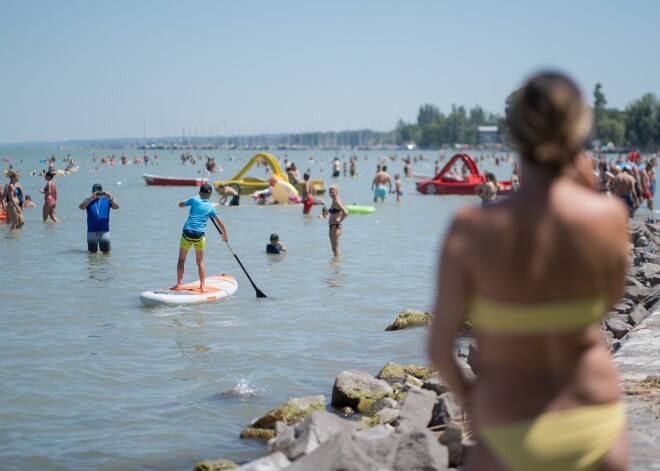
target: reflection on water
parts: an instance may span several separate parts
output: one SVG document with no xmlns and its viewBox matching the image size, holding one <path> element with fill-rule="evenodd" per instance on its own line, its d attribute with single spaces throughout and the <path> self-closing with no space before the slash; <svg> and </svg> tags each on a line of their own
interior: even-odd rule
<svg viewBox="0 0 660 471">
<path fill-rule="evenodd" d="M 116 272 L 115 268 L 111 261 L 110 255 L 104 255 L 101 253 L 92 253 L 86 250 L 88 265 L 87 263 L 88 279 L 102 283 L 110 283 L 114 281 Z"/>
<path fill-rule="evenodd" d="M 322 281 L 332 288 L 341 288 L 345 286 L 348 279 L 348 275 L 346 273 L 343 269 L 343 262 L 341 257 L 332 257 L 328 265 L 330 269 L 330 272 L 322 278 Z"/>
</svg>

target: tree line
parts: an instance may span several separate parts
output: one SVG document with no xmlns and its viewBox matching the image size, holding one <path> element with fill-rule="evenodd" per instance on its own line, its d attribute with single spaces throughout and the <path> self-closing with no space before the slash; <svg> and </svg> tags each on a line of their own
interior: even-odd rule
<svg viewBox="0 0 660 471">
<path fill-rule="evenodd" d="M 499 133 L 499 143 L 508 146 L 503 116 L 486 112 L 478 105 L 468 110 L 463 106 L 452 105 L 451 111 L 444 115 L 436 105 L 424 104 L 419 109 L 416 123 L 407 123 L 400 119 L 395 128 L 395 140 L 398 145 L 413 143 L 422 148 L 440 148 L 459 143 L 473 146 L 479 144 L 478 126 L 497 126 Z M 607 101 L 601 84 L 597 83 L 594 88 L 592 109 L 594 118 L 592 142 L 596 146 L 605 147 L 609 144 L 615 148 L 628 148 L 633 147 L 648 151 L 660 150 L 660 100 L 654 93 L 648 93 L 628 104 L 624 110 L 607 107 Z"/>
</svg>

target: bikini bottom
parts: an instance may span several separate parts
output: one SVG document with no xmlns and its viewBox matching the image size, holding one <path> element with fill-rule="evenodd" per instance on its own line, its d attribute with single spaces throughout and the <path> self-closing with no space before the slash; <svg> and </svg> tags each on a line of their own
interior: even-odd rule
<svg viewBox="0 0 660 471">
<path fill-rule="evenodd" d="M 516 471 L 591 471 L 596 469 L 620 436 L 626 421 L 623 403 L 619 401 L 611 403 L 598 405 L 591 405 L 546 413 L 533 418 L 509 424 L 480 427 L 479 433 L 488 447 L 509 470 Z"/>
</svg>

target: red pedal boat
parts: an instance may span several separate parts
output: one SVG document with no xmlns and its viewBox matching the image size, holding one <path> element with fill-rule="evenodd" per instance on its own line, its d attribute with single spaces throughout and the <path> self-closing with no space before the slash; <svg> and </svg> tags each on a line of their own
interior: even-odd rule
<svg viewBox="0 0 660 471">
<path fill-rule="evenodd" d="M 421 181 L 416 183 L 416 190 L 423 194 L 454 195 L 474 195 L 476 187 L 485 181 L 485 175 L 480 174 L 475 162 L 468 154 L 460 153 L 453 156 L 438 174 L 432 179 Z M 511 191 L 511 181 L 501 181 L 499 195 L 508 195 Z M 455 164 L 457 168 L 454 172 Z"/>
<path fill-rule="evenodd" d="M 208 182 L 208 178 L 186 178 L 172 177 L 160 176 L 148 174 L 142 174 L 145 181 L 148 186 L 156 185 L 157 186 L 196 186 L 198 187 L 207 182 Z"/>
</svg>

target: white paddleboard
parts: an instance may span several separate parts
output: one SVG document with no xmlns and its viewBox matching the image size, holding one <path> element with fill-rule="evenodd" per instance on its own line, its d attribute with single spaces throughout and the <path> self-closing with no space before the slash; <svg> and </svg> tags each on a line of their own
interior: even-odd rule
<svg viewBox="0 0 660 471">
<path fill-rule="evenodd" d="M 205 293 L 199 291 L 199 281 L 183 285 L 180 290 L 162 289 L 147 291 L 140 294 L 140 299 L 143 304 L 148 306 L 163 305 L 173 305 L 190 304 L 215 301 L 227 298 L 236 293 L 238 287 L 235 279 L 231 275 L 223 274 L 206 277 Z"/>
</svg>

